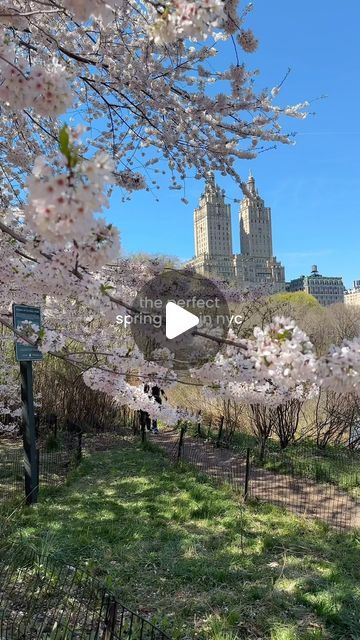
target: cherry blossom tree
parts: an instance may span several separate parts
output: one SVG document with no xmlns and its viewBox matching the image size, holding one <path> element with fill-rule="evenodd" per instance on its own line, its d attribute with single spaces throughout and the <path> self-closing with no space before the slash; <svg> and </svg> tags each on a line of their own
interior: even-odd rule
<svg viewBox="0 0 360 640">
<path fill-rule="evenodd" d="M 238 160 L 252 159 L 269 145 L 292 142 L 291 136 L 281 130 L 282 116 L 304 118 L 309 104 L 281 107 L 276 102 L 282 84 L 260 92 L 255 91 L 255 72 L 248 70 L 241 60 L 257 49 L 256 37 L 244 27 L 250 5 L 240 14 L 236 0 L 161 1 L 93 0 L 0 0 L 0 88 L 1 108 L 0 141 L 0 286 L 0 323 L 19 338 L 36 345 L 45 353 L 72 363 L 89 387 L 113 395 L 119 403 L 145 410 L 171 424 L 192 416 L 165 403 L 159 407 L 142 392 L 142 382 L 150 378 L 168 387 L 179 382 L 170 351 L 157 349 L 150 362 L 140 353 L 128 332 L 114 325 L 117 312 L 132 308 L 133 298 L 143 283 L 161 269 L 161 262 L 121 259 L 118 230 L 100 217 L 114 192 L 124 201 L 134 189 L 157 190 L 159 174 L 167 170 L 170 189 L 179 190 L 184 201 L 187 175 L 203 179 L 210 169 L 232 177 L 246 193 L 238 168 Z M 303 384 L 343 385 L 357 390 L 360 365 L 359 343 L 350 341 L 318 360 L 307 337 L 289 320 L 279 319 L 244 342 L 231 335 L 217 359 L 194 372 L 197 384 L 204 385 L 206 392 L 264 403 L 291 396 Z M 45 313 L 43 330 L 12 331 L 11 303 L 39 304 Z M 13 409 L 14 365 L 4 349 L 0 389 L 0 414 Z M 217 60 L 217 53 L 227 40 L 234 56 L 225 70 Z M 2 346 L 14 337 L 5 331 Z"/>
</svg>

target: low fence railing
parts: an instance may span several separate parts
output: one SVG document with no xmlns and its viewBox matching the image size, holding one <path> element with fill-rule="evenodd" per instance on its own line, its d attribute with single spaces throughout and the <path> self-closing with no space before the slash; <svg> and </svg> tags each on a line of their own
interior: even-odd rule
<svg viewBox="0 0 360 640">
<path fill-rule="evenodd" d="M 147 619 L 135 613 L 120 603 L 114 594 L 103 587 L 97 579 L 77 568 L 66 564 L 51 556 L 41 557 L 34 552 L 30 553 L 10 547 L 1 551 L 0 564 L 0 638 L 7 640 L 170 640 L 169 636 Z"/>
<path fill-rule="evenodd" d="M 76 434 L 74 437 L 67 434 L 61 435 L 60 433 L 59 439 L 51 443 L 50 449 L 46 442 L 39 444 L 37 449 L 38 487 L 40 491 L 44 487 L 58 484 L 62 482 L 70 470 L 76 466 L 81 459 L 82 453 L 82 434 Z M 0 504 L 8 500 L 20 500 L 25 499 L 24 466 L 24 453 L 20 444 L 10 448 L 0 451 Z"/>
<path fill-rule="evenodd" d="M 328 446 L 324 448 L 318 447 L 314 444 L 301 442 L 291 443 L 284 449 L 277 448 L 270 440 L 264 448 L 263 456 L 260 455 L 260 448 L 250 443 L 238 443 L 234 432 L 229 433 L 224 426 L 224 420 L 222 416 L 215 424 L 207 423 L 198 425 L 195 436 L 212 443 L 215 447 L 229 449 L 245 458 L 247 448 L 250 448 L 253 462 L 257 466 L 283 474 L 289 474 L 322 483 L 334 484 L 347 491 L 360 494 L 360 450 L 350 448 L 345 446 L 341 447 L 334 447 Z M 245 441 L 251 439 L 245 435 Z"/>
<path fill-rule="evenodd" d="M 326 455 L 319 453 L 303 452 L 299 458 L 292 459 L 290 453 L 267 453 L 264 460 L 260 465 L 257 450 L 248 448 L 240 451 L 218 446 L 218 441 L 208 441 L 190 436 L 183 427 L 175 439 L 165 440 L 160 437 L 157 441 L 166 450 L 175 463 L 181 460 L 188 462 L 200 472 L 205 474 L 220 482 L 226 482 L 243 495 L 246 500 L 250 499 L 263 502 L 268 502 L 287 509 L 298 515 L 319 519 L 340 530 L 348 530 L 355 527 L 360 527 L 360 481 L 359 468 L 360 462 L 358 457 L 346 456 L 347 463 L 343 467 L 338 465 L 336 469 L 331 469 L 331 464 L 335 465 L 334 457 L 327 459 Z M 324 457 L 326 461 L 325 467 L 320 462 Z"/>
</svg>

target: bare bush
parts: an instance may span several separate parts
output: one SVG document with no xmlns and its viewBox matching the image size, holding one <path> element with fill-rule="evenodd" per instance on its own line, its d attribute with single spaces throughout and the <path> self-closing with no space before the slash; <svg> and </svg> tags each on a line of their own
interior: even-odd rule
<svg viewBox="0 0 360 640">
<path fill-rule="evenodd" d="M 303 404 L 304 403 L 297 399 L 292 399 L 270 410 L 272 424 L 274 433 L 278 436 L 281 449 L 285 449 L 290 444 L 294 442 L 299 427 L 300 415 Z"/>
<path fill-rule="evenodd" d="M 354 394 L 344 394 L 338 393 L 328 390 L 321 390 L 313 411 L 308 418 L 308 436 L 315 439 L 317 446 L 324 448 L 329 445 L 337 445 L 349 442 L 349 437 L 352 427 L 358 422 L 360 415 L 360 407 L 359 400 Z"/>
<path fill-rule="evenodd" d="M 232 440 L 234 434 L 237 430 L 241 430 L 242 425 L 241 423 L 243 418 L 244 412 L 244 408 L 240 405 L 230 399 L 223 399 L 223 412 L 225 429 L 224 430 L 224 440 L 228 442 Z"/>
<path fill-rule="evenodd" d="M 249 413 L 251 428 L 259 443 L 259 457 L 262 462 L 264 458 L 266 446 L 273 430 L 273 418 L 272 411 L 267 405 L 251 404 L 249 408 Z"/>
<path fill-rule="evenodd" d="M 85 430 L 95 430 L 104 431 L 124 421 L 123 410 L 119 409 L 114 399 L 104 393 L 94 391 L 86 386 L 77 368 L 60 360 L 45 358 L 41 365 L 37 367 L 35 381 L 36 391 L 40 396 L 40 412 L 43 422 L 47 422 L 47 416 L 56 415 L 59 422 L 65 425 L 69 422 L 75 423 Z"/>
</svg>

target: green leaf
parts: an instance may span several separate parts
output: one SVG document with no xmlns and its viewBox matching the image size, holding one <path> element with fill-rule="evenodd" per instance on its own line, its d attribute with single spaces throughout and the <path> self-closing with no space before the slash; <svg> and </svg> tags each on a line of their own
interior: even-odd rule
<svg viewBox="0 0 360 640">
<path fill-rule="evenodd" d="M 106 293 L 106 292 L 114 289 L 115 287 L 109 284 L 101 284 L 100 289 L 102 293 Z"/>
<path fill-rule="evenodd" d="M 61 152 L 66 158 L 70 167 L 74 168 L 78 162 L 79 158 L 78 154 L 76 152 L 74 145 L 70 141 L 69 129 L 67 125 L 65 125 L 60 129 L 59 136 L 59 148 Z"/>
<path fill-rule="evenodd" d="M 59 146 L 60 150 L 67 159 L 69 159 L 71 154 L 70 147 L 70 139 L 68 127 L 69 126 L 65 125 L 60 129 L 59 136 Z"/>
</svg>

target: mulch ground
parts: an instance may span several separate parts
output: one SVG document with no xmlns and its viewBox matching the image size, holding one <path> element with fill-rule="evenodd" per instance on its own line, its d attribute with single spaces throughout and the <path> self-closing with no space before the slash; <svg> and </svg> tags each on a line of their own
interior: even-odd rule
<svg viewBox="0 0 360 640">
<path fill-rule="evenodd" d="M 249 480 L 248 497 L 255 500 L 268 502 L 287 509 L 298 515 L 322 520 L 337 529 L 346 531 L 360 526 L 360 502 L 334 485 L 324 484 L 298 477 L 275 473 L 262 468 L 251 465 Z M 245 459 L 232 451 L 228 449 L 214 447 L 211 443 L 185 435 L 181 458 L 190 463 L 200 472 L 220 481 L 228 482 L 239 492 L 244 493 L 246 466 Z M 151 441 L 158 445 L 170 455 L 176 459 L 179 432 L 172 430 L 150 435 Z"/>
</svg>

